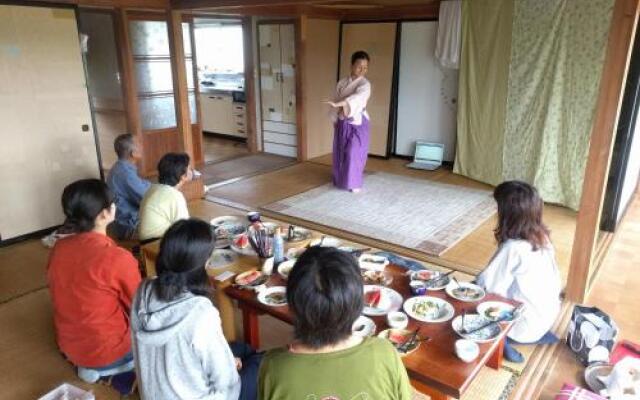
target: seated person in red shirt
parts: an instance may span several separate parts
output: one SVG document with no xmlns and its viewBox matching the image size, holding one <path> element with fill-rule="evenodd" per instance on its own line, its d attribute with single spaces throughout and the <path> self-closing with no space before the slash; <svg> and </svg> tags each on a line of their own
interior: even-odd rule
<svg viewBox="0 0 640 400">
<path fill-rule="evenodd" d="M 113 386 L 122 393 L 130 391 L 135 377 L 133 372 L 134 366 L 131 350 L 131 338 L 129 316 L 132 299 L 141 280 L 136 259 L 126 250 L 117 246 L 106 234 L 107 227 L 115 218 L 115 206 L 112 195 L 105 183 L 96 179 L 78 180 L 67 186 L 62 194 L 62 206 L 66 217 L 65 226 L 76 234 L 57 241 L 51 253 L 48 265 L 47 276 L 54 312 L 54 320 L 57 342 L 61 351 L 78 369 L 78 376 L 91 384 L 104 377 L 123 377 L 128 383 L 112 381 Z"/>
</svg>

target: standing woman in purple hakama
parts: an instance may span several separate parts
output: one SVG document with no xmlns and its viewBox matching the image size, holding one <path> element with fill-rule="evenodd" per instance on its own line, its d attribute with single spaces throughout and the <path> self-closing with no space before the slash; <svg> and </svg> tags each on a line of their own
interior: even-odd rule
<svg viewBox="0 0 640 400">
<path fill-rule="evenodd" d="M 363 174 L 367 158 L 369 142 L 369 116 L 366 110 L 367 102 L 371 94 L 371 84 L 365 77 L 368 69 L 369 57 L 365 51 L 356 51 L 351 58 L 351 72 L 349 76 L 339 81 L 337 85 L 334 101 L 327 102 L 333 109 L 332 115 L 334 122 L 333 162 L 333 182 L 336 187 L 356 193 L 361 190 L 363 183 Z"/>
</svg>

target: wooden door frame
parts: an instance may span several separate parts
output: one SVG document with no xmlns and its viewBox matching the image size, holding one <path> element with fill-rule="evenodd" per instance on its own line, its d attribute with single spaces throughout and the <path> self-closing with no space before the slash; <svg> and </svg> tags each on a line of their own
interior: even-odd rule
<svg viewBox="0 0 640 400">
<path fill-rule="evenodd" d="M 252 22 L 251 17 L 236 16 L 213 14 L 195 12 L 184 15 L 192 20 L 197 18 L 218 20 L 225 19 L 239 21 L 242 28 L 243 40 L 244 75 L 245 81 L 245 108 L 247 139 L 247 145 L 249 152 L 253 154 L 258 153 L 257 143 L 256 114 L 256 101 L 254 73 L 253 45 Z M 192 30 L 192 41 L 195 73 L 196 79 L 197 104 L 200 129 L 202 126 L 201 121 L 201 108 L 199 96 L 199 85 L 197 73 L 197 53 L 195 49 L 195 36 L 193 28 Z M 200 131 L 202 135 L 202 129 Z"/>
<path fill-rule="evenodd" d="M 584 179 L 580 206 L 577 218 L 566 292 L 569 300 L 583 303 L 589 290 L 590 270 L 595 268 L 594 256 L 605 189 L 619 113 L 637 22 L 640 0 L 616 0 L 614 5 L 600 85 L 591 133 L 591 139 L 585 171 L 588 171 L 588 178 Z"/>
</svg>

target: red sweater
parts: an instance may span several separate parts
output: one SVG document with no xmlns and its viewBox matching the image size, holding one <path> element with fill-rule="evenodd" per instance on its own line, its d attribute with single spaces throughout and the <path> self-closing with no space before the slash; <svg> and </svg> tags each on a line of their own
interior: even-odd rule
<svg viewBox="0 0 640 400">
<path fill-rule="evenodd" d="M 131 342 L 129 322 L 129 313 L 133 297 L 141 279 L 136 260 L 127 250 L 119 247 L 108 236 L 93 232 L 88 232 L 62 239 L 57 242 L 49 258 L 47 276 L 54 309 L 54 320 L 58 345 L 64 354 L 76 365 L 87 367 L 101 367 L 109 365 L 121 358 L 131 350 Z"/>
</svg>

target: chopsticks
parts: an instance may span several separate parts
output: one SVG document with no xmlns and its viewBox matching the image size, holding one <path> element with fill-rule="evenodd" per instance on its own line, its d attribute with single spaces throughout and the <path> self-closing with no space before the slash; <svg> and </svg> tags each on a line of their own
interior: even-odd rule
<svg viewBox="0 0 640 400">
<path fill-rule="evenodd" d="M 267 258 L 271 256 L 272 240 L 272 236 L 264 229 L 260 229 L 258 230 L 249 230 L 248 235 L 249 243 L 258 256 L 262 258 Z"/>
</svg>

